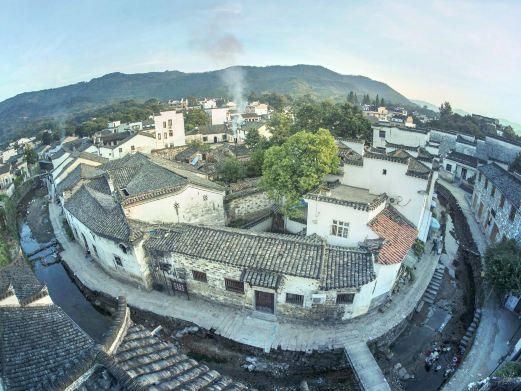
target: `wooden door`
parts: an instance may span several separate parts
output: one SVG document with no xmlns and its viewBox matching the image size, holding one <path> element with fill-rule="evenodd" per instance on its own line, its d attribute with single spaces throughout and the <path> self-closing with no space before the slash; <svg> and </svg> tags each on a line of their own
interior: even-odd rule
<svg viewBox="0 0 521 391">
<path fill-rule="evenodd" d="M 257 311 L 259 311 L 273 314 L 274 312 L 274 294 L 272 293 L 260 291 L 255 290 L 255 307 Z"/>
</svg>

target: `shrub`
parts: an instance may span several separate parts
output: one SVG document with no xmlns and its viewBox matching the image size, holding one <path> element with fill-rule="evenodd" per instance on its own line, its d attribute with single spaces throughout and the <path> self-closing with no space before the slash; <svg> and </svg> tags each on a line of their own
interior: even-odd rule
<svg viewBox="0 0 521 391">
<path fill-rule="evenodd" d="M 418 239 L 417 238 L 412 246 L 413 251 L 416 257 L 419 258 L 424 254 L 425 250 L 425 246 L 424 242 Z"/>
</svg>

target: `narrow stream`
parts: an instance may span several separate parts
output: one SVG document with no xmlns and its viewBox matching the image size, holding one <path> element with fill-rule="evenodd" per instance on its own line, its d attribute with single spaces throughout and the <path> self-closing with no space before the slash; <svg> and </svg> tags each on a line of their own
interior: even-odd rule
<svg viewBox="0 0 521 391">
<path fill-rule="evenodd" d="M 76 322 L 80 327 L 96 341 L 100 342 L 103 334 L 109 326 L 111 321 L 110 316 L 97 310 L 85 297 L 69 276 L 61 263 L 55 263 L 56 253 L 56 247 L 52 246 L 30 258 L 35 274 L 40 281 L 46 284 L 53 302 L 62 308 L 72 320 Z M 46 200 L 39 192 L 35 192 L 21 204 L 18 219 L 21 246 L 25 254 L 30 254 L 49 243 L 54 239 L 49 219 Z M 44 242 L 39 242 L 34 238 L 41 235 L 33 235 L 33 229 L 44 230 L 49 239 Z"/>
</svg>

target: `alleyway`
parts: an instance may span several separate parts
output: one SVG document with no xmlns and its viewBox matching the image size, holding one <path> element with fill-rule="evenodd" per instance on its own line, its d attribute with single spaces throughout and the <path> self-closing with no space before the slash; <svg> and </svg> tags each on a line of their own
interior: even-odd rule
<svg viewBox="0 0 521 391">
<path fill-rule="evenodd" d="M 508 353 L 511 347 L 508 343 L 517 328 L 521 323 L 512 313 L 504 309 L 493 291 L 485 285 L 486 292 L 481 321 L 477 329 L 475 340 L 467 356 L 454 375 L 443 389 L 447 391 L 459 391 L 465 388 L 468 384 L 489 376 L 499 363 Z M 444 181 L 440 182 L 454 195 L 467 219 L 474 239 L 481 254 L 485 252 L 487 243 L 470 208 L 469 196 L 462 189 Z"/>
</svg>

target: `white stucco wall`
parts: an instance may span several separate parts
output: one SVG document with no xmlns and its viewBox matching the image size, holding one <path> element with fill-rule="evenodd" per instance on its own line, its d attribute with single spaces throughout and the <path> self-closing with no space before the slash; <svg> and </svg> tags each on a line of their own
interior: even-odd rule
<svg viewBox="0 0 521 391">
<path fill-rule="evenodd" d="M 178 113 L 174 110 L 171 111 L 161 112 L 159 116 L 154 116 L 156 144 L 156 149 L 181 146 L 185 145 L 185 137 L 184 118 L 183 113 Z"/>
<path fill-rule="evenodd" d="M 357 246 L 359 242 L 368 238 L 373 239 L 379 237 L 366 225 L 370 220 L 370 214 L 368 211 L 358 210 L 348 206 L 339 205 L 325 202 L 306 199 L 308 203 L 307 226 L 307 235 L 317 234 L 325 239 L 328 244 L 347 247 Z M 344 238 L 337 236 L 331 234 L 331 227 L 334 219 L 349 223 L 349 234 L 348 238 Z"/>
<path fill-rule="evenodd" d="M 223 202 L 224 198 L 224 192 L 211 191 L 190 185 L 179 192 L 156 198 L 135 204 L 124 206 L 125 215 L 129 218 L 151 223 L 195 223 L 215 225 L 224 225 L 225 221 Z M 177 213 L 175 206 L 176 202 L 178 206 Z"/>
<path fill-rule="evenodd" d="M 382 295 L 389 293 L 394 285 L 398 271 L 400 271 L 401 263 L 390 265 L 386 265 L 375 263 L 374 267 L 377 279 L 375 284 L 374 289 L 371 294 L 372 298 L 377 298 Z"/>
<path fill-rule="evenodd" d="M 380 147 L 385 148 L 386 142 L 408 146 L 412 147 L 425 146 L 429 138 L 429 134 L 416 131 L 398 128 L 399 127 L 373 126 L 373 147 Z M 385 131 L 385 138 L 380 137 L 380 131 Z"/>
<path fill-rule="evenodd" d="M 112 159 L 116 159 L 121 158 L 127 155 L 127 154 L 139 152 L 143 153 L 150 154 L 152 150 L 156 148 L 156 139 L 151 137 L 145 136 L 140 134 L 136 134 L 136 135 L 124 142 L 117 146 L 113 147 L 107 147 L 99 146 L 99 155 L 105 158 Z"/>
<path fill-rule="evenodd" d="M 100 236 L 93 233 L 82 223 L 77 219 L 64 207 L 64 214 L 75 236 L 77 242 L 85 249 L 85 244 L 83 238 L 83 234 L 87 242 L 88 248 L 91 254 L 103 269 L 116 277 L 120 277 L 146 286 L 146 276 L 148 276 L 148 269 L 144 261 L 143 253 L 141 249 L 136 250 L 135 246 L 129 246 L 126 255 L 122 250 L 117 242 Z M 117 266 L 114 259 L 115 255 L 121 258 L 123 266 Z M 96 249 L 94 252 L 94 245 Z"/>
</svg>

